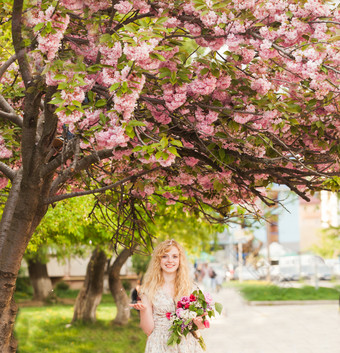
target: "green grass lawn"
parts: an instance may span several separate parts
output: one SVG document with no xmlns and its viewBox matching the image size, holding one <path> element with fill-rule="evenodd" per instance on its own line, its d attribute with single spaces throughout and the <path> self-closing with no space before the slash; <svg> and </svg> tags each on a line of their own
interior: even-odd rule
<svg viewBox="0 0 340 353">
<path fill-rule="evenodd" d="M 132 311 L 132 318 L 130 322 L 127 326 L 121 327 L 112 325 L 111 321 L 113 320 L 116 312 L 116 308 L 114 304 L 105 302 L 110 299 L 112 303 L 112 297 L 109 296 L 104 298 L 104 302 L 99 305 L 97 311 L 97 322 L 92 324 L 77 324 L 67 327 L 73 316 L 73 306 L 69 305 L 58 305 L 35 307 L 21 307 L 17 317 L 15 329 L 15 334 L 18 341 L 18 353 L 39 353 L 43 352 L 56 353 L 102 353 L 106 352 L 115 353 L 125 353 L 129 352 L 138 353 L 143 353 L 146 340 L 146 336 L 139 327 L 139 320 L 137 312 Z"/>
<path fill-rule="evenodd" d="M 240 291 L 242 295 L 246 300 L 253 301 L 272 301 L 281 300 L 285 301 L 290 300 L 338 300 L 340 293 L 340 286 L 336 286 L 333 288 L 320 287 L 319 289 L 316 289 L 312 286 L 304 286 L 300 288 L 286 287 L 280 287 L 266 283 L 233 283 L 232 286 L 234 286 Z"/>
</svg>

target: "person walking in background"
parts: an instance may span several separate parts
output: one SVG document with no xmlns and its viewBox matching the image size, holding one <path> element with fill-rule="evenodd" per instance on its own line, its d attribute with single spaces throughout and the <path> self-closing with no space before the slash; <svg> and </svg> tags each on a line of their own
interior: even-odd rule
<svg viewBox="0 0 340 353">
<path fill-rule="evenodd" d="M 159 244 L 155 249 L 141 287 L 139 293 L 141 300 L 134 304 L 129 304 L 134 308 L 140 311 L 140 326 L 148 337 L 145 350 L 145 353 L 202 353 L 203 351 L 198 341 L 192 334 L 182 337 L 181 342 L 173 346 L 168 346 L 167 343 L 170 336 L 169 329 L 173 323 L 166 317 L 170 313 L 174 313 L 176 309 L 176 303 L 182 296 L 189 296 L 195 286 L 189 275 L 189 268 L 184 251 L 180 244 L 174 240 L 168 240 Z M 193 319 L 194 324 L 200 329 L 205 329 L 202 317 L 199 316 Z"/>
<path fill-rule="evenodd" d="M 213 268 L 211 267 L 209 267 L 208 274 L 209 274 L 210 282 L 210 287 L 212 291 L 215 291 L 216 289 L 216 279 L 217 275 Z"/>
</svg>

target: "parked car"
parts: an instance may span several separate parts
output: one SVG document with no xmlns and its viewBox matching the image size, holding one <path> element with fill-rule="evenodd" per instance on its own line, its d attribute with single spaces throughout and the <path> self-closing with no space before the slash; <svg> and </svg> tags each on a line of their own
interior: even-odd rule
<svg viewBox="0 0 340 353">
<path fill-rule="evenodd" d="M 306 255 L 288 256 L 284 256 L 279 258 L 279 272 L 282 280 L 298 280 L 301 278 L 314 278 L 316 275 L 318 279 L 330 280 L 332 273 L 330 267 L 326 265 L 324 260 L 321 256 L 314 255 L 304 254 Z"/>
<path fill-rule="evenodd" d="M 340 278 L 340 260 L 339 258 L 337 259 L 325 259 L 325 261 L 326 265 L 330 268 L 332 276 L 337 277 L 335 278 Z"/>
<path fill-rule="evenodd" d="M 257 269 L 257 273 L 259 274 L 259 278 L 262 279 L 267 279 L 268 275 L 268 271 L 270 271 L 270 276 L 271 280 L 274 280 L 279 279 L 280 276 L 279 267 L 278 265 L 271 265 L 270 268 L 268 264 L 264 264 Z"/>
<path fill-rule="evenodd" d="M 235 269 L 234 272 L 233 279 L 238 280 L 259 280 L 260 278 L 260 276 L 257 270 L 253 267 L 248 265 L 245 265 L 241 267 L 240 266 Z"/>
</svg>

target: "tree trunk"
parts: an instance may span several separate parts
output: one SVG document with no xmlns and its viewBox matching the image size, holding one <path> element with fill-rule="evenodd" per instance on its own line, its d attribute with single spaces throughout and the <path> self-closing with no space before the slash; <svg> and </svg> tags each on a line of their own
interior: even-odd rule
<svg viewBox="0 0 340 353">
<path fill-rule="evenodd" d="M 126 325 L 130 318 L 130 314 L 129 305 L 130 301 L 128 296 L 122 284 L 120 277 L 120 272 L 122 267 L 132 253 L 130 249 L 123 249 L 109 269 L 109 287 L 112 295 L 115 301 L 117 308 L 117 314 L 113 322 L 114 324 L 121 325 Z"/>
<path fill-rule="evenodd" d="M 13 330 L 15 319 L 17 312 L 17 307 L 14 301 L 13 294 L 15 286 L 16 278 L 14 274 L 6 272 L 0 271 L 0 285 L 1 295 L 0 308 L 0 352 L 7 353 L 12 352 L 16 352 L 17 343 L 13 335 Z"/>
<path fill-rule="evenodd" d="M 106 257 L 105 252 L 97 248 L 92 252 L 92 255 L 87 267 L 86 276 L 83 286 L 78 295 L 76 301 L 74 308 L 74 314 L 72 322 L 79 321 L 77 320 L 94 322 L 96 319 L 96 309 L 101 300 L 103 291 L 103 287 L 104 271 L 106 263 Z"/>
<path fill-rule="evenodd" d="M 52 290 L 53 289 L 51 280 L 48 275 L 47 270 L 47 265 L 42 263 L 37 260 L 28 260 L 28 269 L 30 280 L 34 290 L 33 299 L 36 300 L 44 301 L 53 293 Z"/>
<path fill-rule="evenodd" d="M 32 235 L 36 228 L 47 211 L 47 206 L 42 203 L 43 190 L 45 185 L 40 184 L 33 177 L 28 181 L 21 180 L 21 176 L 19 172 L 13 183 L 0 223 L 0 353 L 6 353 L 15 352 L 17 345 L 13 335 L 14 324 L 17 311 L 13 296 L 15 288 L 15 284 L 25 250 Z"/>
</svg>

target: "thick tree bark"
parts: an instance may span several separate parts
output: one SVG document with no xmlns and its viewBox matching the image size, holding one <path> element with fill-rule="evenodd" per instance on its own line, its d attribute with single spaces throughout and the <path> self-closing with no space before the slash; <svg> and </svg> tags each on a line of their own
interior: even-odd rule
<svg viewBox="0 0 340 353">
<path fill-rule="evenodd" d="M 14 289 L 15 287 L 16 277 L 13 273 L 0 271 L 0 283 L 1 295 L 3 299 L 0 302 L 1 307 L 0 308 L 0 352 L 7 353 L 12 352 L 16 352 L 17 343 L 13 335 L 13 329 L 17 312 L 17 307 L 14 301 L 13 296 Z"/>
<path fill-rule="evenodd" d="M 99 249 L 95 249 L 93 252 L 90 260 L 87 267 L 86 276 L 83 286 L 78 294 L 74 308 L 74 314 L 72 322 L 78 321 L 87 321 L 94 322 L 96 319 L 96 309 L 101 300 L 103 291 L 103 285 L 104 273 L 106 262 L 106 257 L 105 252 Z"/>
<path fill-rule="evenodd" d="M 0 353 L 16 352 L 16 343 L 12 333 L 17 311 L 13 297 L 15 288 L 15 284 L 25 250 L 33 232 L 46 211 L 46 207 L 39 207 L 39 191 L 27 187 L 31 192 L 20 192 L 16 204 L 12 205 L 14 209 L 11 216 L 11 221 L 3 214 L 6 224 L 0 223 L 0 238 L 3 240 L 0 248 L 0 347 Z"/>
<path fill-rule="evenodd" d="M 33 171 L 29 178 L 21 178 L 23 173 L 17 172 L 0 223 L 0 310 L 0 352 L 3 353 L 15 352 L 17 345 L 13 335 L 13 329 L 17 311 L 13 297 L 15 288 L 15 284 L 25 250 L 32 235 L 36 228 L 47 211 L 47 207 L 42 201 L 45 196 L 51 182 L 50 176 L 43 183 L 40 179 Z"/>
<path fill-rule="evenodd" d="M 47 265 L 36 260 L 28 260 L 28 269 L 30 280 L 34 290 L 33 299 L 36 300 L 45 301 L 52 293 L 52 282 L 48 275 L 47 269 Z"/>
<path fill-rule="evenodd" d="M 123 249 L 109 269 L 109 287 L 112 295 L 115 301 L 117 308 L 117 314 L 113 322 L 114 324 L 121 325 L 126 325 L 130 318 L 130 314 L 129 305 L 130 301 L 128 296 L 122 284 L 120 277 L 120 272 L 122 267 L 132 253 L 130 249 Z"/>
</svg>

